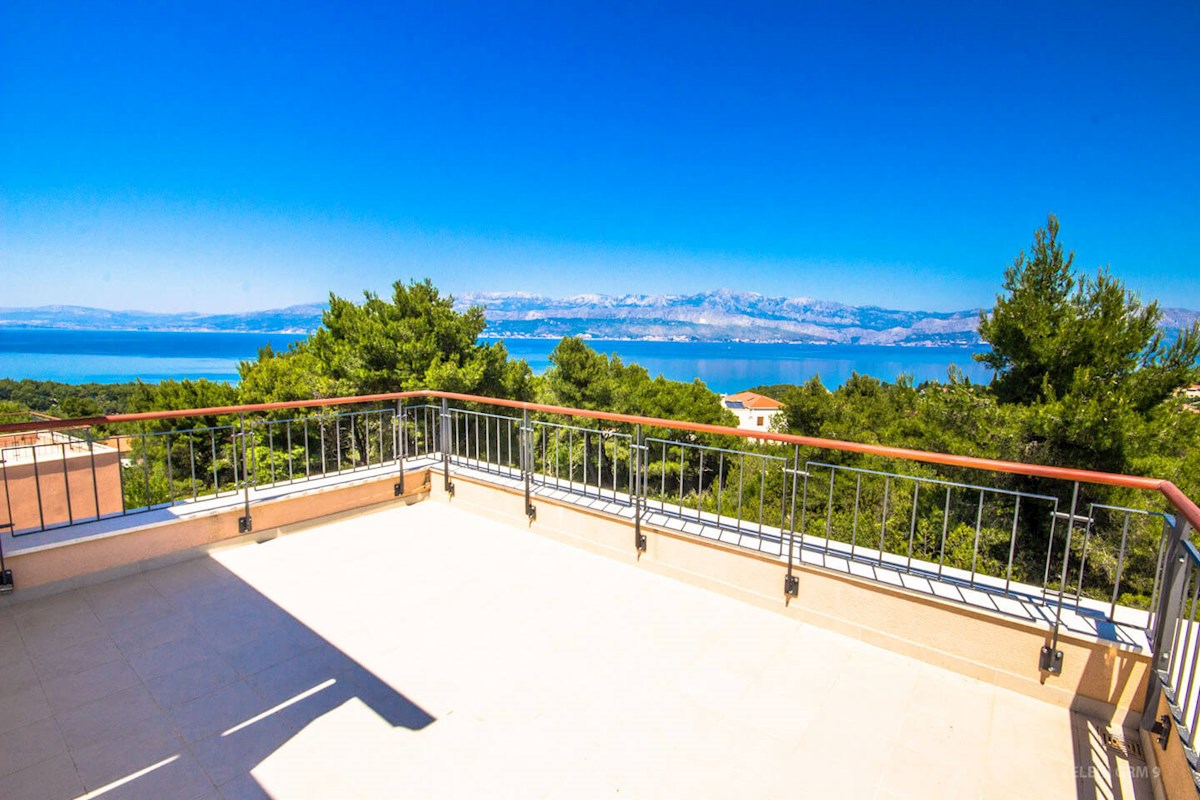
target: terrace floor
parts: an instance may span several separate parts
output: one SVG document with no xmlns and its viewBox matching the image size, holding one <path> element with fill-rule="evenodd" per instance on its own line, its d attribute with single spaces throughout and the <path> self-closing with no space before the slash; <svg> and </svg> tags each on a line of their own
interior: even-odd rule
<svg viewBox="0 0 1200 800">
<path fill-rule="evenodd" d="M 432 500 L 322 524 L 266 543 L 234 547 L 183 563 L 46 598 L 0 605 L 0 798 L 23 798 L 608 797 L 1151 797 L 1149 784 L 1100 742 L 1103 725 L 1062 709 L 618 562 Z"/>
</svg>

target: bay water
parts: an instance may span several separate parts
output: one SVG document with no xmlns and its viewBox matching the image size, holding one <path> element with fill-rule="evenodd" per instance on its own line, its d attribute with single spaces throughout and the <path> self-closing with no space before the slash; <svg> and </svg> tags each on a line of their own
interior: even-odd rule
<svg viewBox="0 0 1200 800">
<path fill-rule="evenodd" d="M 716 392 L 729 393 L 764 384 L 803 383 L 817 373 L 828 388 L 840 386 L 854 371 L 891 382 L 903 373 L 917 380 L 944 380 L 952 363 L 974 381 L 986 382 L 991 375 L 971 358 L 981 347 L 921 347 L 718 342 L 675 342 L 592 340 L 588 344 L 600 352 L 618 355 L 624 362 L 641 364 L 651 375 L 686 381 L 699 379 Z M 0 329 L 0 378 L 47 380 L 69 383 L 142 381 L 152 383 L 168 379 L 204 379 L 236 382 L 238 362 L 255 359 L 259 349 L 267 344 L 279 352 L 304 335 L 292 334 Z M 537 374 L 545 370 L 557 339 L 509 339 L 504 342 L 511 356 L 526 359 Z"/>
</svg>

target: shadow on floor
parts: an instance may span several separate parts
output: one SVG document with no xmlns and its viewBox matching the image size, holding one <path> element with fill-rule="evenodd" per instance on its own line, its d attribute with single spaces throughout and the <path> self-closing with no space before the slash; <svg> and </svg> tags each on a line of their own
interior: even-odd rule
<svg viewBox="0 0 1200 800">
<path fill-rule="evenodd" d="M 435 721 L 431 715 L 214 560 L 203 558 L 59 595 L 10 606 L 0 616 L 0 753 L 0 796 L 10 800 L 38 796 L 77 797 L 101 791 L 104 798 L 132 797 L 266 797 L 248 772 L 317 719 L 355 698 L 392 726 L 420 730 Z M 295 576 L 320 592 L 319 576 Z"/>
</svg>

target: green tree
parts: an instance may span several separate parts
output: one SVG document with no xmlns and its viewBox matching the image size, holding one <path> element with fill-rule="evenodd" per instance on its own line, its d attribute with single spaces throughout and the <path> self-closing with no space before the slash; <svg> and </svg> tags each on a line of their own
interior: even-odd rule
<svg viewBox="0 0 1200 800">
<path fill-rule="evenodd" d="M 323 314 L 321 327 L 307 340 L 279 354 L 264 349 L 257 360 L 240 365 L 244 401 L 307 399 L 311 397 L 369 394 L 426 389 L 433 389 L 521 399 L 532 396 L 532 374 L 525 360 L 511 360 L 502 342 L 482 344 L 477 341 L 486 324 L 482 306 L 474 306 L 463 312 L 454 311 L 452 296 L 442 296 L 430 281 L 395 282 L 390 301 L 367 291 L 361 305 L 331 294 L 329 309 Z"/>
<path fill-rule="evenodd" d="M 294 344 L 288 351 L 276 354 L 269 345 L 260 349 L 257 361 L 243 362 L 239 365 L 239 401 L 246 404 L 300 401 L 335 396 L 336 390 L 333 381 L 324 372 L 322 365 L 310 348 L 302 344 Z M 295 409 L 283 413 L 296 414 Z"/>
<path fill-rule="evenodd" d="M 669 380 L 659 376 L 652 379 L 646 369 L 636 364 L 624 364 L 615 353 L 611 358 L 595 351 L 579 337 L 564 337 L 550 354 L 551 365 L 540 381 L 540 400 L 550 404 L 654 417 L 679 419 L 715 425 L 736 425 L 736 419 L 721 403 L 719 397 L 698 380 L 689 383 Z"/>
<path fill-rule="evenodd" d="M 173 498 L 206 494 L 215 489 L 232 487 L 240 469 L 233 435 L 236 416 L 212 414 L 200 417 L 192 416 L 120 424 L 109 442 L 120 447 L 126 508 L 135 508 L 169 502 Z M 135 383 L 127 409 L 132 412 L 219 408 L 238 404 L 238 389 L 228 384 L 202 380 L 167 380 L 157 384 Z"/>
<path fill-rule="evenodd" d="M 1193 378 L 1200 349 L 1200 326 L 1194 325 L 1168 345 L 1158 328 L 1162 315 L 1157 302 L 1144 304 L 1105 268 L 1092 277 L 1078 275 L 1073 271 L 1074 253 L 1065 254 L 1058 240 L 1059 221 L 1051 214 L 1044 229 L 1038 230 L 1028 258 L 1023 250 L 1006 272 L 1003 289 L 990 316 L 981 312 L 979 332 L 991 349 L 975 357 L 994 371 L 993 388 L 1001 402 L 1028 404 L 1053 401 L 1072 395 L 1083 398 L 1097 398 L 1103 394 L 1144 414 Z"/>
<path fill-rule="evenodd" d="M 1050 214 L 1046 227 L 1036 232 L 1030 256 L 1022 252 L 1006 272 L 1003 290 L 990 317 L 981 315 L 980 333 L 991 349 L 975 357 L 996 372 L 992 387 L 1000 403 L 1020 405 L 1024 460 L 1122 472 L 1132 469 L 1136 444 L 1153 411 L 1194 378 L 1200 349 L 1200 325 L 1182 332 L 1168 345 L 1158 326 L 1162 316 L 1157 302 L 1144 304 L 1105 268 L 1092 277 L 1073 272 L 1073 253 L 1064 256 L 1057 219 Z"/>
<path fill-rule="evenodd" d="M 784 391 L 779 399 L 784 403 L 784 412 L 776 417 L 774 423 L 777 430 L 808 436 L 820 436 L 822 428 L 833 412 L 834 397 L 824 385 L 818 375 L 814 375 L 811 379 L 801 386 L 793 386 Z"/>
</svg>

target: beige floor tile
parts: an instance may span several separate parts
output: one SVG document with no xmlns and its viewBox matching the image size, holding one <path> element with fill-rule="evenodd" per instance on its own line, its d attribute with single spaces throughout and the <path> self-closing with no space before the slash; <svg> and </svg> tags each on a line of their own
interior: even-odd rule
<svg viewBox="0 0 1200 800">
<path fill-rule="evenodd" d="M 917 740 L 903 742 L 893 750 L 881 773 L 879 788 L 880 796 L 891 798 L 944 798 L 948 800 L 963 800 L 980 797 L 989 778 L 978 768 L 976 761 L 978 749 L 964 751 L 941 749 L 934 743 Z"/>
<path fill-rule="evenodd" d="M 128 662 L 143 681 L 149 681 L 202 661 L 212 656 L 213 650 L 210 644 L 203 640 L 197 635 L 187 635 L 140 651 L 127 656 Z"/>
<path fill-rule="evenodd" d="M 165 708 L 176 707 L 221 687 L 239 681 L 241 676 L 218 655 L 212 655 L 200 661 L 184 666 L 169 673 L 146 681 L 147 686 L 158 703 Z"/>
<path fill-rule="evenodd" d="M 36 683 L 6 696 L 0 697 L 0 734 L 19 729 L 25 725 L 41 721 L 51 717 L 52 711 L 40 684 Z"/>
<path fill-rule="evenodd" d="M 0 777 L 17 772 L 52 757 L 66 752 L 66 745 L 57 723 L 52 717 L 38 722 L 23 725 L 0 736 Z"/>
<path fill-rule="evenodd" d="M 40 775 L 47 786 L 96 788 L 153 769 L 112 789 L 105 797 L 499 797 L 796 798 L 1074 796 L 1080 751 L 1091 752 L 1087 733 L 1073 735 L 1069 712 L 691 586 L 436 502 L 346 519 L 252 547 L 242 547 L 11 610 L 0 618 L 0 671 L 0 798 L 28 790 Z"/>
<path fill-rule="evenodd" d="M 104 740 L 120 736 L 137 728 L 146 721 L 161 717 L 164 713 L 145 686 L 139 683 L 126 689 L 56 715 L 62 733 L 70 749 L 80 749 Z"/>
<path fill-rule="evenodd" d="M 43 680 L 43 686 L 48 703 L 55 713 L 61 713 L 138 684 L 140 680 L 128 663 L 122 659 L 93 667 L 71 674 L 51 680 Z"/>
<path fill-rule="evenodd" d="M 44 682 L 52 682 L 58 679 L 79 673 L 95 667 L 123 659 L 123 654 L 111 640 L 105 638 L 74 645 L 32 658 L 38 676 Z"/>
<path fill-rule="evenodd" d="M 84 793 L 84 785 L 70 756 L 64 753 L 47 759 L 14 773 L 0 777 L 0 796 L 7 800 L 60 800 L 77 797 Z"/>
<path fill-rule="evenodd" d="M 154 768 L 132 780 L 110 789 L 99 796 L 107 800 L 195 800 L 204 800 L 218 795 L 215 787 L 201 766 L 190 753 L 185 751 L 171 757 L 167 763 L 158 762 Z"/>
<path fill-rule="evenodd" d="M 153 717 L 141 721 L 135 726 L 81 748 L 71 750 L 71 755 L 88 790 L 94 790 L 113 782 L 127 777 L 172 756 L 184 752 L 184 743 L 177 735 L 173 726 L 163 717 Z"/>
<path fill-rule="evenodd" d="M 33 662 L 24 655 L 23 651 L 18 651 L 5 663 L 0 665 L 0 700 L 40 687 L 40 679 Z"/>
</svg>

